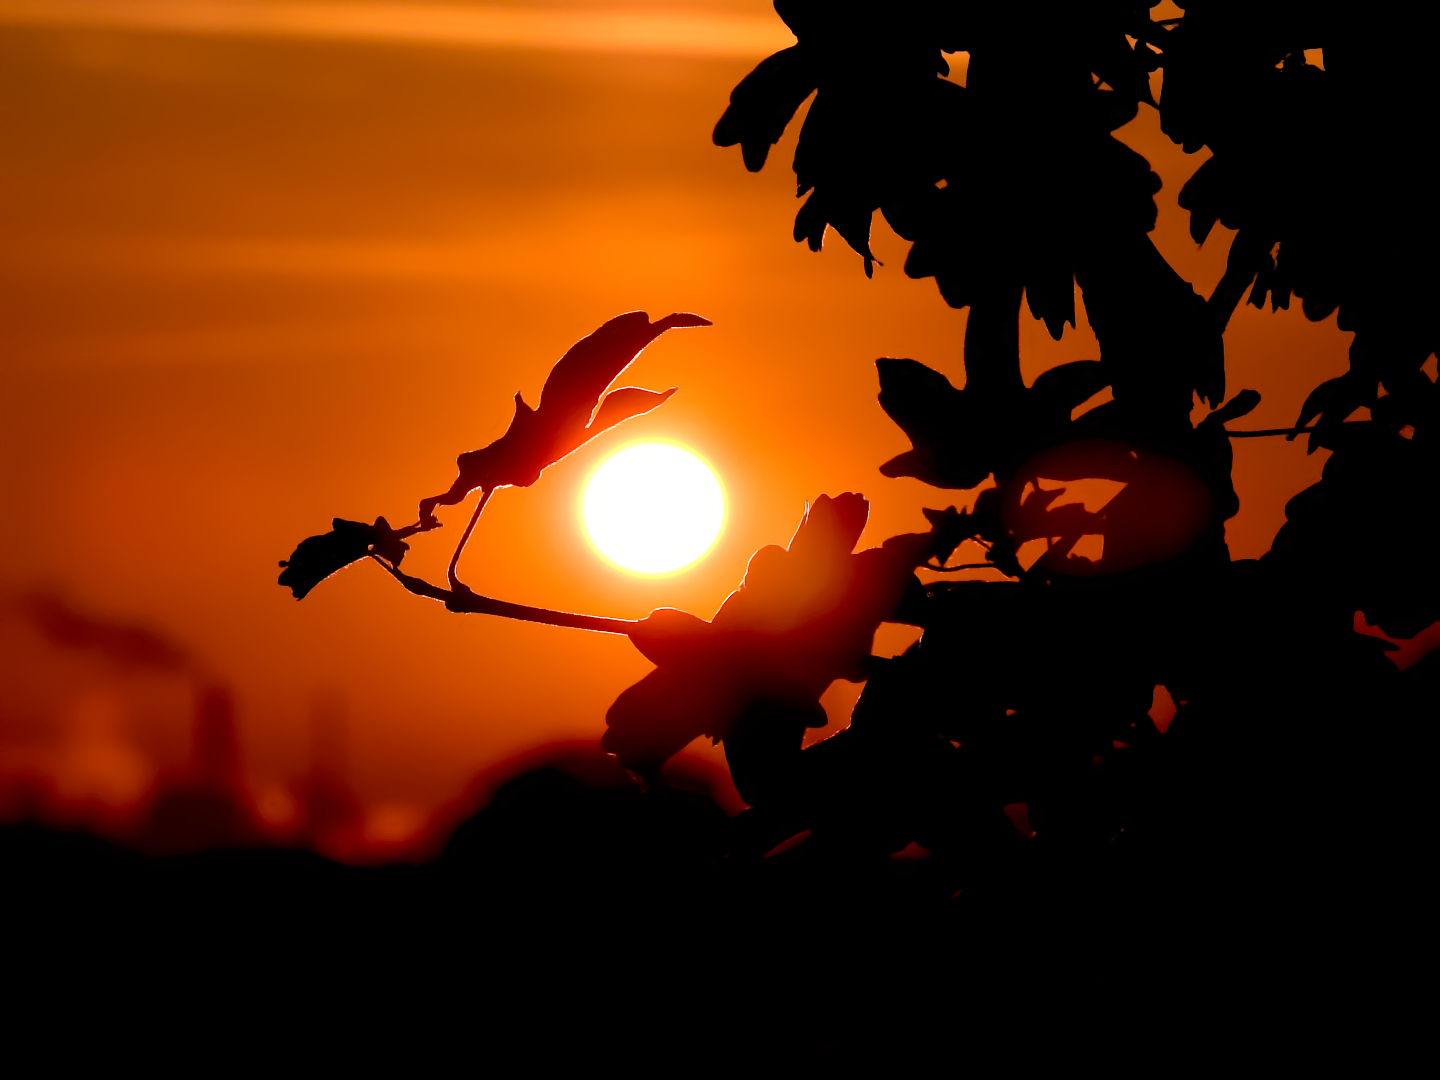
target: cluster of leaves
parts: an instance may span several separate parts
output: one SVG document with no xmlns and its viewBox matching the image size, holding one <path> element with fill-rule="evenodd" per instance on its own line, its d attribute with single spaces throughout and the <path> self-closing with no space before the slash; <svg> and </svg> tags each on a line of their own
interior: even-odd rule
<svg viewBox="0 0 1440 1080">
<path fill-rule="evenodd" d="M 1192 3 L 1172 36 L 1161 117 L 1165 132 L 1191 152 L 1205 145 L 1213 152 L 1179 193 L 1195 240 L 1204 241 L 1217 222 L 1236 231 L 1224 277 L 1209 302 L 1217 318 L 1227 318 L 1249 289 L 1248 303 L 1284 310 L 1296 296 L 1307 319 L 1335 318 L 1340 330 L 1354 332 L 1347 373 L 1323 382 L 1308 395 L 1295 422 L 1296 432 L 1310 424 L 1309 450 L 1332 450 L 1321 482 L 1292 500 L 1268 564 L 1343 608 L 1362 611 L 1394 636 L 1410 637 L 1440 617 L 1440 593 L 1425 552 L 1440 526 L 1430 491 L 1437 475 L 1437 392 L 1423 365 L 1440 347 L 1440 267 L 1433 255 L 1440 219 L 1427 183 L 1429 152 L 1413 127 L 1412 105 L 1430 95 L 1423 68 L 1395 53 L 1389 35 L 1375 20 L 1347 17 L 1341 8 Z M 1323 54 L 1323 69 L 1305 60 L 1308 49 Z M 1350 419 L 1365 408 L 1370 420 Z"/>
<path fill-rule="evenodd" d="M 1152 101 L 1148 75 L 1160 67 L 1169 30 L 1137 3 L 1047 5 L 1043 12 L 1013 5 L 930 2 L 829 4 L 783 1 L 775 5 L 799 43 L 765 61 L 737 87 L 714 133 L 718 145 L 741 144 L 748 169 L 758 170 L 805 97 L 817 93 L 800 134 L 794 165 L 800 195 L 810 194 L 796 219 L 795 236 L 818 251 L 828 224 L 871 264 L 870 224 L 877 208 L 896 232 L 913 243 L 905 268 L 911 277 L 934 277 L 951 306 L 973 308 L 966 350 L 968 387 L 1011 394 L 1022 387 L 1012 346 L 1021 294 L 1056 339 L 1075 320 L 1074 289 L 1078 277 L 1117 397 L 1188 413 L 1192 388 L 1216 404 L 1225 392 L 1220 329 L 1204 319 L 1204 304 L 1155 251 L 1146 235 L 1155 225 L 1158 180 L 1144 159 L 1111 134 Z M 951 78 L 945 53 L 967 54 L 964 87 Z"/>
<path fill-rule="evenodd" d="M 868 518 L 869 503 L 856 493 L 819 497 L 807 509 L 788 547 L 766 546 L 752 556 L 744 579 L 709 622 L 675 609 L 658 609 L 629 632 L 630 639 L 658 668 L 621 695 L 609 712 L 605 745 L 628 769 L 654 776 L 663 762 L 700 735 L 729 740 L 744 713 L 760 704 L 787 717 L 783 722 L 797 733 L 827 723 L 817 699 L 834 680 L 864 681 L 868 676 L 874 634 L 883 621 L 903 621 L 904 599 L 919 586 L 914 570 L 934 558 L 944 563 L 965 533 L 961 514 L 932 511 L 930 532 L 892 537 L 879 547 L 853 553 Z"/>
<path fill-rule="evenodd" d="M 943 488 L 982 489 L 960 525 L 1013 582 L 934 583 L 906 602 L 906 616 L 926 633 L 902 659 L 877 661 L 849 729 L 803 753 L 784 709 L 760 709 L 786 735 L 743 740 L 772 762 L 760 809 L 785 829 L 821 827 L 892 850 L 915 839 L 938 851 L 1006 847 L 999 806 L 1022 801 L 1049 842 L 1103 843 L 1174 824 L 1183 795 L 1206 800 L 1215 827 L 1246 827 L 1244 811 L 1215 809 L 1212 792 L 1228 785 L 1252 796 L 1284 774 L 1295 797 L 1294 760 L 1318 762 L 1275 717 L 1295 712 L 1338 747 L 1354 716 L 1391 701 L 1396 670 L 1350 628 L 1356 609 L 1392 636 L 1411 636 L 1440 618 L 1438 583 L 1425 551 L 1436 532 L 1436 383 L 1420 369 L 1439 346 L 1434 205 L 1424 191 L 1423 145 L 1405 112 L 1422 70 L 1390 48 L 1384 30 L 1346 26 L 1329 9 L 1192 0 L 1179 18 L 1152 18 L 1147 6 L 1122 2 L 1029 6 L 951 2 L 827 4 L 777 0 L 776 9 L 798 40 L 741 81 L 714 132 L 717 145 L 740 145 L 746 167 L 755 172 L 812 92 L 793 163 L 803 204 L 794 237 L 818 251 L 828 226 L 874 267 L 869 233 L 875 210 L 911 245 L 906 273 L 935 278 L 947 303 L 968 309 L 963 390 L 915 360 L 880 359 L 880 403 L 913 444 L 881 469 Z M 1355 331 L 1350 373 L 1315 388 L 1291 432 L 1333 452 L 1321 483 L 1292 500 L 1273 550 L 1260 564 L 1230 562 L 1222 524 L 1238 510 L 1227 422 L 1251 412 L 1260 397 L 1247 389 L 1225 403 L 1223 330 L 1248 288 L 1252 305 L 1284 309 L 1298 295 L 1306 316 Z M 1208 300 L 1196 294 L 1149 242 L 1159 184 L 1146 162 L 1112 135 L 1143 106 L 1158 108 L 1163 130 L 1189 153 L 1211 151 L 1179 196 L 1198 243 L 1219 223 L 1237 231 L 1224 277 Z M 1058 340 L 1080 288 L 1102 357 L 1052 369 L 1026 388 L 1019 374 L 1018 329 L 1022 299 Z M 1039 478 L 1122 477 L 1132 488 L 1102 513 L 1055 508 Z M 1208 519 L 1119 559 L 1107 554 L 1166 507 Z M 1122 570 L 1078 579 L 1066 553 L 1081 531 L 1109 529 L 1106 565 Z M 1166 740 L 1146 714 L 1158 685 L 1181 704 Z M 1043 536 L 1051 553 L 1026 570 L 1016 548 Z M 1262 648 L 1235 626 L 1282 628 Z M 1114 400 L 1075 417 L 1076 408 L 1108 386 Z M 1195 393 L 1214 410 L 1197 426 L 1188 420 Z M 963 53 L 964 79 L 949 78 L 955 53 Z"/>
<path fill-rule="evenodd" d="M 526 487 L 536 483 L 543 471 L 604 431 L 662 405 L 676 390 L 658 392 L 629 386 L 606 391 L 647 345 L 671 328 L 710 326 L 710 321 L 690 313 L 674 313 L 651 324 L 645 312 L 633 311 L 613 318 L 572 346 L 550 370 L 537 408 L 531 408 L 517 391 L 514 416 L 505 434 L 481 449 L 461 454 L 457 461 L 459 475 L 448 491 L 420 501 L 418 522 L 396 530 L 381 516 L 372 525 L 335 518 L 330 532 L 304 539 L 288 560 L 281 561 L 280 584 L 291 589 L 295 599 L 303 599 L 319 582 L 343 568 L 369 556 L 383 561 L 392 571 L 399 567 L 408 548 L 407 537 L 441 527 L 433 512 L 438 505 L 456 505 L 478 488 L 488 494 L 504 486 Z M 437 599 L 451 599 L 446 591 L 400 576 L 413 589 Z M 468 594 L 455 577 L 452 560 L 451 589 Z M 468 595 L 455 606 L 464 611 Z"/>
<path fill-rule="evenodd" d="M 1418 67 L 1398 58 L 1375 28 L 1320 7 L 1298 10 L 1279 5 L 1233 5 L 1193 3 L 1171 37 L 1161 118 L 1164 131 L 1191 152 L 1207 146 L 1212 152 L 1179 193 L 1195 240 L 1203 243 L 1217 222 L 1239 231 L 1230 249 L 1228 269 L 1210 304 L 1226 319 L 1249 288 L 1249 303 L 1283 310 L 1296 295 L 1307 318 L 1318 321 L 1338 312 L 1339 329 L 1356 332 L 1349 374 L 1321 385 L 1306 401 L 1296 427 L 1321 420 L 1310 446 L 1330 446 L 1340 424 L 1359 407 L 1372 405 L 1380 382 L 1391 395 L 1415 399 L 1391 405 L 1392 412 L 1424 411 L 1425 383 L 1418 370 L 1440 343 L 1440 315 L 1432 301 L 1440 278 L 1427 242 L 1436 234 L 1437 213 L 1424 181 L 1429 153 L 1406 126 L 1410 93 L 1424 100 Z M 1307 49 L 1323 53 L 1324 69 L 1305 60 Z M 1419 417 L 1396 415 L 1403 424 Z"/>
<path fill-rule="evenodd" d="M 1342 769 L 1356 717 L 1420 699 L 1440 668 L 1431 662 L 1401 690 L 1381 644 L 1351 632 L 1357 609 L 1392 636 L 1413 635 L 1440 617 L 1440 580 L 1423 554 L 1435 534 L 1436 385 L 1421 369 L 1439 341 L 1434 258 L 1411 269 L 1406 251 L 1433 252 L 1436 219 L 1417 186 L 1425 172 L 1402 161 L 1414 134 L 1380 122 L 1393 54 L 1328 16 L 1279 4 L 1194 0 L 1173 20 L 1127 0 L 1061 4 L 776 0 L 798 44 L 765 60 L 737 86 L 714 135 L 756 171 L 812 92 L 794 163 L 801 198 L 794 236 L 817 250 L 831 227 L 874 269 L 869 233 L 876 209 L 911 246 L 905 272 L 935 279 L 946 302 L 966 309 L 964 389 L 914 359 L 879 360 L 880 404 L 913 444 L 880 470 L 946 489 L 979 489 L 971 510 L 926 511 L 933 528 L 855 553 L 869 505 L 853 492 L 814 501 L 787 548 L 765 547 L 711 621 L 665 608 L 636 623 L 546 612 L 476 597 L 451 574 L 447 591 L 399 572 L 408 536 L 437 527 L 434 509 L 504 485 L 524 486 L 599 431 L 664 402 L 670 392 L 606 388 L 643 347 L 669 327 L 705 325 L 697 316 L 620 316 L 580 342 L 556 365 L 534 410 L 518 396 L 510 430 L 486 448 L 459 457 L 459 477 L 404 529 L 336 520 L 334 532 L 302 542 L 281 578 L 299 597 L 340 566 L 372 556 L 410 590 L 464 610 L 625 634 L 658 667 L 615 701 L 603 745 L 646 778 L 695 737 L 724 742 L 755 850 L 809 828 L 821 848 L 883 853 L 916 842 L 975 871 L 1019 865 L 1036 851 L 1093 853 L 1187 833 L 1258 836 L 1256 805 L 1344 807 L 1309 817 L 1322 847 L 1343 832 L 1373 830 L 1385 775 L 1355 781 L 1341 804 L 1323 779 Z M 1237 512 L 1230 438 L 1225 424 L 1254 410 L 1260 396 L 1244 389 L 1226 401 L 1223 331 L 1247 288 L 1252 304 L 1284 308 L 1298 295 L 1305 314 L 1355 332 L 1350 372 L 1317 387 L 1291 432 L 1333 452 L 1320 483 L 1292 500 L 1273 550 L 1260 562 L 1231 562 L 1223 524 Z M 1150 240 L 1159 183 L 1145 160 L 1113 135 L 1143 107 L 1159 109 L 1163 130 L 1190 152 L 1212 151 L 1180 195 L 1198 242 L 1219 222 L 1237 231 L 1223 280 L 1206 300 L 1171 268 Z M 1023 385 L 1018 348 L 1022 302 L 1059 339 L 1080 289 L 1102 356 L 1060 366 Z M 835 679 L 867 682 L 848 729 L 802 750 L 805 729 L 826 722 L 819 697 Z M 977 540 L 1004 581 L 921 582 L 917 569 L 941 570 L 962 541 Z M 1044 480 L 1108 479 L 1126 490 L 1100 510 L 1062 504 Z M 921 626 L 922 639 L 900 658 L 871 657 L 875 629 L 886 620 Z M 1027 846 L 1005 812 L 1023 803 L 1041 841 Z M 1167 732 L 1150 718 L 1160 686 L 1179 707 Z M 1088 531 L 1106 534 L 1100 562 L 1070 554 Z M 1051 552 L 1026 567 L 1020 546 L 1043 538 Z M 1195 394 L 1212 406 L 1199 425 L 1189 419 Z M 964 80 L 952 78 L 948 55 L 964 54 Z M 1108 387 L 1110 402 L 1078 412 Z"/>
</svg>

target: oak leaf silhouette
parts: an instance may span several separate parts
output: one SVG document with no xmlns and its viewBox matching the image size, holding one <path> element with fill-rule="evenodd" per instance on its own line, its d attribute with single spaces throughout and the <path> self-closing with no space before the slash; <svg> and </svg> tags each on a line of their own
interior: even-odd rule
<svg viewBox="0 0 1440 1080">
<path fill-rule="evenodd" d="M 514 416 L 505 434 L 482 449 L 461 454 L 457 461 L 459 475 L 449 490 L 420 502 L 420 523 L 426 530 L 439 526 L 433 512 L 437 505 L 454 505 L 478 488 L 489 491 L 502 486 L 528 487 L 536 482 L 545 468 L 557 462 L 606 429 L 657 408 L 675 392 L 674 387 L 660 392 L 631 387 L 604 392 L 649 343 L 671 328 L 709 326 L 711 321 L 689 313 L 674 313 L 652 324 L 645 312 L 633 311 L 613 318 L 571 347 L 549 372 L 538 406 L 532 409 L 517 391 Z"/>
<path fill-rule="evenodd" d="M 1031 388 L 1002 396 L 955 388 L 944 375 L 912 359 L 882 358 L 876 361 L 881 387 L 878 403 L 912 441 L 912 449 L 885 462 L 879 469 L 887 477 L 912 477 L 940 488 L 974 488 L 1018 453 L 1053 438 L 1069 424 L 1072 410 L 1109 384 L 1109 377 L 1099 361 L 1076 361 L 1058 366 L 1038 376 Z"/>
<path fill-rule="evenodd" d="M 797 45 L 770 56 L 759 64 L 732 92 L 729 106 L 715 127 L 713 138 L 716 145 L 724 147 L 740 144 L 745 165 L 750 172 L 758 172 L 764 166 L 771 146 L 777 143 L 799 107 L 815 88 L 817 78 L 811 56 Z"/>
<path fill-rule="evenodd" d="M 929 533 L 894 536 L 879 547 L 852 554 L 868 518 L 869 504 L 861 495 L 848 492 L 836 497 L 822 495 L 809 506 L 787 549 L 769 545 L 752 555 L 743 581 L 708 622 L 676 609 L 658 609 L 630 632 L 632 643 L 659 667 L 621 694 L 609 711 L 603 746 L 626 767 L 642 775 L 653 775 L 663 762 L 701 734 L 723 741 L 738 715 L 758 702 L 799 709 L 813 718 L 813 727 L 826 723 L 817 699 L 835 679 L 865 680 L 874 634 L 881 622 L 897 619 L 907 591 L 915 584 L 914 569 L 932 557 L 946 559 L 965 531 L 953 525 L 962 515 L 941 512 Z"/>
<path fill-rule="evenodd" d="M 304 539 L 289 558 L 278 563 L 284 570 L 279 576 L 278 583 L 291 589 L 295 599 L 302 599 L 322 580 L 350 564 L 373 554 L 379 555 L 398 567 L 409 546 L 403 540 L 412 530 L 393 530 L 382 515 L 371 525 L 338 518 L 333 519 L 333 531 Z"/>
</svg>

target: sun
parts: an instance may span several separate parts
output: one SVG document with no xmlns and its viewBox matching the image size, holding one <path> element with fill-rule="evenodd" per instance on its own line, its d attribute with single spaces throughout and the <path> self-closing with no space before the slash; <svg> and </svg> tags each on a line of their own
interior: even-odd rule
<svg viewBox="0 0 1440 1080">
<path fill-rule="evenodd" d="M 646 443 L 626 447 L 610 457 L 595 470 L 586 486 L 582 504 L 583 523 L 592 542 L 602 555 L 624 569 L 648 575 L 674 572 L 695 562 L 711 548 L 720 532 L 726 510 L 720 483 L 710 468 L 695 455 L 673 444 Z"/>
</svg>

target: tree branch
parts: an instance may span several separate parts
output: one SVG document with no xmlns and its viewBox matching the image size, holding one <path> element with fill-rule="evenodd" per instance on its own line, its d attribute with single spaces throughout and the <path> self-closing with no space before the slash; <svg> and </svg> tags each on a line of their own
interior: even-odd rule
<svg viewBox="0 0 1440 1080">
<path fill-rule="evenodd" d="M 507 602 L 482 596 L 462 584 L 452 591 L 404 573 L 380 557 L 372 555 L 372 559 L 378 563 L 408 591 L 416 595 L 439 601 L 451 612 L 485 614 L 535 623 L 580 629 L 596 632 L 628 635 L 639 621 L 574 614 Z"/>
<path fill-rule="evenodd" d="M 1224 429 L 1227 435 L 1232 438 L 1236 438 L 1280 436 L 1296 436 L 1314 431 L 1313 427 L 1267 429 L 1255 430 L 1245 430 L 1237 431 L 1229 429 Z"/>
<path fill-rule="evenodd" d="M 992 569 L 1004 572 L 998 565 L 989 562 L 981 563 L 962 564 L 951 566 L 938 566 L 927 563 L 922 564 L 917 568 L 939 573 L 950 573 L 967 570 L 986 569 Z"/>
</svg>

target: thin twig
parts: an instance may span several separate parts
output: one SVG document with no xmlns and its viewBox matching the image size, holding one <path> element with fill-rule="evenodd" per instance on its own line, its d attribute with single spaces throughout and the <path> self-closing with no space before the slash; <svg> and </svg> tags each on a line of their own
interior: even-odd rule
<svg viewBox="0 0 1440 1080">
<path fill-rule="evenodd" d="M 486 614 L 528 622 L 587 630 L 597 632 L 627 635 L 638 625 L 637 621 L 582 615 L 512 603 L 481 596 L 462 584 L 452 591 L 404 573 L 382 558 L 372 555 L 373 559 L 413 594 L 437 600 L 452 612 Z"/>
<path fill-rule="evenodd" d="M 1315 426 L 1300 428 L 1285 428 L 1237 431 L 1229 429 L 1223 429 L 1230 438 L 1241 437 L 1295 436 L 1315 431 Z"/>
<path fill-rule="evenodd" d="M 372 554 L 370 557 L 401 583 L 403 587 L 413 594 L 437 600 L 448 605 L 453 595 L 450 591 L 400 571 L 390 562 L 379 556 Z"/>
<path fill-rule="evenodd" d="M 494 488 L 483 489 L 471 518 L 458 543 L 447 569 L 447 578 L 452 588 L 458 590 L 465 587 L 458 579 L 456 572 L 460 557 L 476 525 L 481 514 L 494 490 Z"/>
<path fill-rule="evenodd" d="M 983 569 L 990 569 L 1001 570 L 995 563 L 986 562 L 984 563 L 964 564 L 952 566 L 937 566 L 929 564 L 921 564 L 920 568 L 941 573 L 950 573 L 964 570 Z"/>
</svg>

